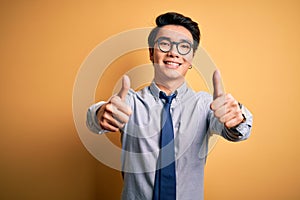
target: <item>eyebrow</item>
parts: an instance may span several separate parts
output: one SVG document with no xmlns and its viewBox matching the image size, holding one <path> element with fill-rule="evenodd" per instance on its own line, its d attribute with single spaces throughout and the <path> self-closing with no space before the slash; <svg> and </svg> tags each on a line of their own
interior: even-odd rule
<svg viewBox="0 0 300 200">
<path fill-rule="evenodd" d="M 188 40 L 184 39 L 181 39 L 180 42 L 186 42 L 192 44 L 192 42 Z"/>
<path fill-rule="evenodd" d="M 166 39 L 172 41 L 171 38 L 163 36 L 161 37 L 160 37 L 156 40 L 161 39 L 159 40 Z M 186 39 L 182 39 L 178 42 L 186 42 L 192 44 L 192 42 Z"/>
</svg>

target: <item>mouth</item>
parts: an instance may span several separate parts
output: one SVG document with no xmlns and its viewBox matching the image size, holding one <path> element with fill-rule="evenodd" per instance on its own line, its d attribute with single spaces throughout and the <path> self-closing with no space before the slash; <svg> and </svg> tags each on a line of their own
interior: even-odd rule
<svg viewBox="0 0 300 200">
<path fill-rule="evenodd" d="M 181 66 L 181 63 L 170 61 L 164 61 L 164 63 L 166 66 L 166 67 L 170 68 L 175 69 Z"/>
</svg>

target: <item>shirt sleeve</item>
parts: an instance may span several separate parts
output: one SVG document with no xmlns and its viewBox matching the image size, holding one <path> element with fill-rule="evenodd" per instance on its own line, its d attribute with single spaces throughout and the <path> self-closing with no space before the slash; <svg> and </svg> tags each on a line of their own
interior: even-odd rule
<svg viewBox="0 0 300 200">
<path fill-rule="evenodd" d="M 99 125 L 97 116 L 97 112 L 102 105 L 106 103 L 107 102 L 102 101 L 100 102 L 99 102 L 90 106 L 87 112 L 87 119 L 86 124 L 89 130 L 93 132 L 98 134 L 102 134 L 108 132 L 108 131 L 104 129 Z"/>
</svg>

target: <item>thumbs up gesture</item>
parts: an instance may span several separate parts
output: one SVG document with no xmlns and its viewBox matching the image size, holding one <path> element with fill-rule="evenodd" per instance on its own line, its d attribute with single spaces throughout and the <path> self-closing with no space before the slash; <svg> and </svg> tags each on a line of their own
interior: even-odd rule
<svg viewBox="0 0 300 200">
<path fill-rule="evenodd" d="M 126 96 L 130 88 L 130 80 L 128 76 L 124 75 L 122 79 L 122 86 L 118 94 L 111 97 L 109 101 L 105 104 L 101 106 L 97 114 L 98 121 L 101 127 L 106 130 L 114 132 L 119 130 L 121 128 L 127 123 L 132 112 L 131 108 L 125 103 Z"/>
<path fill-rule="evenodd" d="M 222 86 L 222 81 L 221 76 L 219 70 L 216 70 L 213 75 L 213 85 L 214 89 L 213 96 L 213 101 L 210 106 L 211 109 L 214 113 L 215 117 L 219 119 L 220 122 L 224 124 L 227 128 L 231 128 L 241 123 L 244 119 L 243 115 L 237 100 L 235 100 L 233 96 L 230 94 L 225 94 L 225 93 Z"/>
</svg>

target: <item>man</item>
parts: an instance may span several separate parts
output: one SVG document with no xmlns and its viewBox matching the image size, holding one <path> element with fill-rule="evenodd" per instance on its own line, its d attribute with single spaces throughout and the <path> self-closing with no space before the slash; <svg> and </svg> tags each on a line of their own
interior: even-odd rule
<svg viewBox="0 0 300 200">
<path fill-rule="evenodd" d="M 124 185 L 121 199 L 132 200 L 171 199 L 186 200 L 203 199 L 203 176 L 209 137 L 212 133 L 216 133 L 231 141 L 240 141 L 249 137 L 252 124 L 252 116 L 250 112 L 229 94 L 224 94 L 222 89 L 220 73 L 216 70 L 213 75 L 214 92 L 213 97 L 205 92 L 195 92 L 188 87 L 185 82 L 185 76 L 192 64 L 193 58 L 199 44 L 200 36 L 200 31 L 197 24 L 189 18 L 177 13 L 165 13 L 156 18 L 157 27 L 153 29 L 148 38 L 150 59 L 154 67 L 154 78 L 152 84 L 137 92 L 130 89 L 130 81 L 128 76 L 123 77 L 121 91 L 116 95 L 112 96 L 108 102 L 99 102 L 89 108 L 87 115 L 87 125 L 91 131 L 101 134 L 110 131 L 114 132 L 120 130 L 122 137 L 122 168 L 124 175 Z"/>
</svg>

